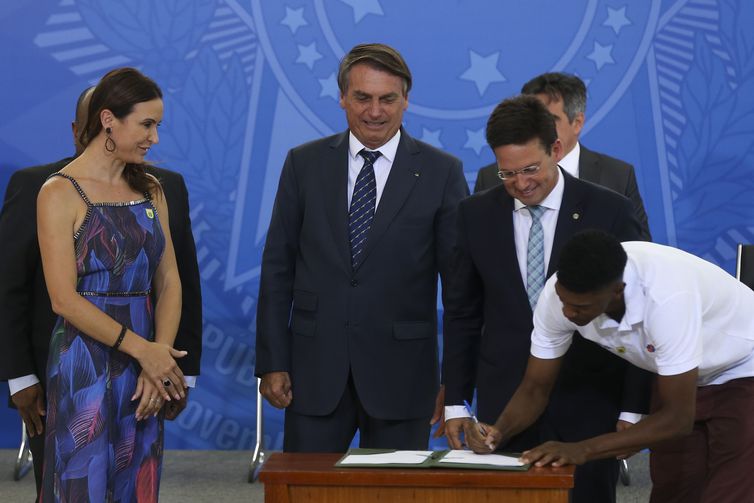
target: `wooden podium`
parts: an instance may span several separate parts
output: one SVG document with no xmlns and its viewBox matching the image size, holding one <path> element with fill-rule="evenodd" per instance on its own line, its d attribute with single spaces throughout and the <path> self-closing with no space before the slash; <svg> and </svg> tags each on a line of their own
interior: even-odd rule
<svg viewBox="0 0 754 503">
<path fill-rule="evenodd" d="M 574 466 L 558 468 L 532 468 L 528 471 L 508 471 L 440 468 L 337 468 L 333 466 L 343 454 L 275 453 L 264 463 L 259 477 L 265 486 L 265 503 L 325 502 L 330 503 L 391 503 L 416 502 L 449 503 L 454 502 L 473 503 L 477 502 L 520 503 L 568 502 L 569 489 L 573 487 Z"/>
</svg>

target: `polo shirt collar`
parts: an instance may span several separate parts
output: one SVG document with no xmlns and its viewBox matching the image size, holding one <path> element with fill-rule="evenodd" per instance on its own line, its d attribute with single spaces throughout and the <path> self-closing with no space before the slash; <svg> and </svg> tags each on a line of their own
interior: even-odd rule
<svg viewBox="0 0 754 503">
<path fill-rule="evenodd" d="M 629 258 L 624 271 L 623 280 L 625 284 L 624 293 L 624 300 L 626 309 L 623 317 L 620 322 L 617 322 L 605 314 L 600 315 L 595 321 L 597 327 L 601 329 L 617 329 L 619 331 L 629 331 L 633 330 L 633 326 L 643 322 L 643 317 L 645 302 L 645 295 L 640 283 L 638 274 L 636 268 Z"/>
</svg>

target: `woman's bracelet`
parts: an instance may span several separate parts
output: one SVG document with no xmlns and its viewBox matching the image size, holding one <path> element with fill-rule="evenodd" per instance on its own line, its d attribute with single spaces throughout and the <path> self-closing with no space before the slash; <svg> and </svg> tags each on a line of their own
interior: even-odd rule
<svg viewBox="0 0 754 503">
<path fill-rule="evenodd" d="M 118 349 L 122 342 L 125 337 L 127 331 L 127 327 L 123 324 L 121 326 L 121 330 L 117 339 L 115 343 L 113 344 L 112 349 Z"/>
</svg>

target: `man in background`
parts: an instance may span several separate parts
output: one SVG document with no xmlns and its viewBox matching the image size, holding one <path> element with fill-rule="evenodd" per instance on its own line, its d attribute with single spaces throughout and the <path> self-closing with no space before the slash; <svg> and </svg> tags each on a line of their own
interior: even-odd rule
<svg viewBox="0 0 754 503">
<path fill-rule="evenodd" d="M 558 164 L 572 176 L 606 187 L 623 195 L 630 199 L 634 207 L 635 215 L 641 226 L 642 240 L 651 240 L 648 219 L 638 187 L 633 166 L 620 160 L 588 149 L 579 142 L 579 137 L 585 122 L 586 97 L 586 88 L 582 80 L 573 75 L 555 72 L 542 74 L 532 79 L 522 87 L 521 93 L 535 96 L 543 102 L 555 119 L 558 137 L 563 145 L 564 155 Z M 498 166 L 494 163 L 479 169 L 473 192 L 478 192 L 499 185 L 501 181 L 497 174 Z"/>
<path fill-rule="evenodd" d="M 0 328 L 0 380 L 8 380 L 11 404 L 17 409 L 26 427 L 33 459 L 36 484 L 38 494 L 40 489 L 44 456 L 44 427 L 46 408 L 45 386 L 49 344 L 56 317 L 52 310 L 44 279 L 36 231 L 36 201 L 38 192 L 49 175 L 60 170 L 74 159 L 69 157 L 51 164 L 17 170 L 9 180 L 0 217 Z M 178 363 L 191 387 L 200 372 L 202 326 L 201 291 L 194 239 L 191 230 L 187 189 L 181 175 L 161 168 L 150 167 L 146 170 L 160 180 L 169 206 L 170 229 L 183 290 L 183 306 L 178 333 L 174 344 L 176 349 L 189 351 Z M 78 139 L 78 132 L 83 128 L 91 95 L 94 88 L 90 86 L 77 99 L 75 119 L 71 124 L 76 156 L 83 150 Z M 170 401 L 165 406 L 166 419 L 173 419 L 187 406 L 185 398 L 179 401 Z"/>
</svg>

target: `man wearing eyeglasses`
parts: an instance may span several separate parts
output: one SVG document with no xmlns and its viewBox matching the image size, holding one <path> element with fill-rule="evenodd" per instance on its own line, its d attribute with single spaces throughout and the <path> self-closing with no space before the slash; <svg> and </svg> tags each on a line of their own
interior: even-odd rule
<svg viewBox="0 0 754 503">
<path fill-rule="evenodd" d="M 528 81 L 521 89 L 522 94 L 534 95 L 544 103 L 555 119 L 557 132 L 564 149 L 564 155 L 559 164 L 567 172 L 575 177 L 595 183 L 627 196 L 633 203 L 635 214 L 642 228 L 642 239 L 651 240 L 648 219 L 638 187 L 633 166 L 621 160 L 588 149 L 580 143 L 579 137 L 585 122 L 586 100 L 586 88 L 584 83 L 578 76 L 557 72 L 552 72 L 539 75 Z M 474 192 L 478 192 L 500 184 L 497 165 L 493 163 L 480 169 L 475 183 Z"/>
<path fill-rule="evenodd" d="M 464 423 L 470 422 L 462 401 L 471 401 L 476 388 L 479 421 L 495 421 L 522 380 L 529 354 L 533 310 L 543 285 L 557 263 L 561 247 L 576 231 L 592 228 L 603 230 L 622 240 L 640 240 L 641 230 L 629 200 L 620 194 L 575 178 L 558 167 L 565 150 L 557 135 L 553 116 L 538 98 L 524 95 L 500 102 L 488 120 L 486 138 L 495 155 L 502 186 L 478 193 L 461 202 L 458 212 L 458 234 L 452 274 L 445 304 L 443 376 L 445 387 L 446 434 L 451 448 L 461 448 Z M 548 408 L 538 422 L 498 448 L 510 451 L 523 451 L 548 440 L 575 441 L 628 427 L 647 411 L 650 375 L 576 335 Z M 614 502 L 618 470 L 616 459 L 589 462 L 577 468 L 572 502 Z"/>
</svg>

